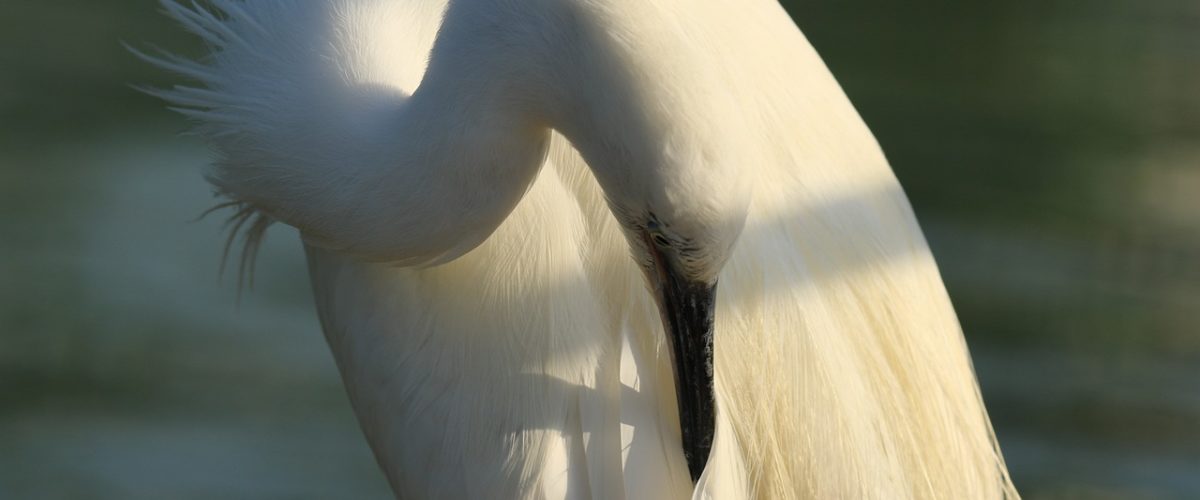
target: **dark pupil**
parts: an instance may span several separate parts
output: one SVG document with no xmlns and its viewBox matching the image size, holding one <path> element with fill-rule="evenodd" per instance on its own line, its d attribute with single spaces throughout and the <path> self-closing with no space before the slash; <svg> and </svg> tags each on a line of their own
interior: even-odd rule
<svg viewBox="0 0 1200 500">
<path fill-rule="evenodd" d="M 652 237 L 657 245 L 662 246 L 669 246 L 670 242 L 661 234 L 653 234 Z"/>
</svg>

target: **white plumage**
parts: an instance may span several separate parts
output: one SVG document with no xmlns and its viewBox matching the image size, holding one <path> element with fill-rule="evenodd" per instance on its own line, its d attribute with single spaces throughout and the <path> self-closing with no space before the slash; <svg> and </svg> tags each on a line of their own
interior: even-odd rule
<svg viewBox="0 0 1200 500">
<path fill-rule="evenodd" d="M 715 312 L 716 443 L 694 494 L 716 498 L 1016 498 L 984 410 L 957 320 L 909 205 L 878 146 L 822 62 L 782 9 L 773 0 L 212 0 L 209 8 L 163 3 L 170 14 L 211 45 L 210 59 L 194 62 L 163 55 L 147 58 L 200 82 L 160 92 L 199 126 L 221 156 L 209 177 L 220 192 L 263 221 L 252 225 L 252 242 L 271 220 L 297 226 L 304 238 L 320 318 L 366 437 L 399 498 L 686 498 L 694 492 L 682 450 L 670 353 L 652 268 L 671 265 L 693 282 L 719 282 Z M 648 234 L 667 239 L 656 254 Z"/>
</svg>

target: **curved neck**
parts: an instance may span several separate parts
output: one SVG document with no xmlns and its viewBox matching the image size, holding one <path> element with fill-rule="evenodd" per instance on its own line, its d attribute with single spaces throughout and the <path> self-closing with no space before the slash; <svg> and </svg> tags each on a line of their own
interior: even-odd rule
<svg viewBox="0 0 1200 500">
<path fill-rule="evenodd" d="M 532 183 L 545 157 L 549 141 L 549 130 L 538 123 L 531 114 L 517 106 L 508 106 L 497 89 L 483 87 L 476 91 L 454 89 L 455 83 L 440 80 L 435 73 L 423 82 L 397 118 L 395 157 L 401 166 L 380 180 L 386 183 L 395 182 L 397 190 L 379 200 L 390 205 L 390 226 L 409 230 L 398 236 L 406 243 L 392 253 L 406 255 L 410 261 L 432 264 L 456 258 L 482 243 L 509 214 Z"/>
<path fill-rule="evenodd" d="M 620 177 L 630 172 L 653 173 L 664 124 L 647 122 L 645 98 L 634 84 L 625 52 L 616 47 L 603 13 L 593 12 L 589 6 L 557 1 L 499 2 L 492 0 L 451 0 L 428 55 L 429 64 L 412 96 L 403 96 L 393 87 L 363 83 L 332 83 L 311 91 L 317 108 L 285 125 L 291 157 L 286 160 L 296 166 L 281 183 L 279 170 L 247 169 L 229 176 L 252 189 L 229 189 L 262 206 L 271 215 L 301 229 L 307 243 L 368 259 L 407 265 L 427 265 L 452 260 L 482 243 L 511 212 L 534 179 L 544 159 L 551 127 L 563 131 L 593 165 L 621 163 L 621 168 L 593 169 L 605 187 L 648 185 Z M 389 65 L 375 70 L 391 70 L 397 55 L 389 54 L 390 60 L 364 63 Z M 351 72 L 370 74 L 373 66 Z"/>
<path fill-rule="evenodd" d="M 429 65 L 417 89 L 397 107 L 395 95 L 371 99 L 372 92 L 366 91 L 367 101 L 350 107 L 361 111 L 355 129 L 341 135 L 347 157 L 335 159 L 353 170 L 349 175 L 336 171 L 328 181 L 350 184 L 339 189 L 324 189 L 319 193 L 337 193 L 338 197 L 323 204 L 337 210 L 323 215 L 320 225 L 301 226 L 308 243 L 371 260 L 407 265 L 431 265 L 454 259 L 481 244 L 509 214 L 532 183 L 544 159 L 550 138 L 537 95 L 536 72 L 518 68 L 496 48 L 503 46 L 462 3 L 453 1 L 429 56 Z"/>
</svg>

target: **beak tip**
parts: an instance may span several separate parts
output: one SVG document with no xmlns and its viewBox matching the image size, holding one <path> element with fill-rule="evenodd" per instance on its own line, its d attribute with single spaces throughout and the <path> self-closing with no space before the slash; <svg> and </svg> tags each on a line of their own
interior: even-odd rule
<svg viewBox="0 0 1200 500">
<path fill-rule="evenodd" d="M 698 481 L 706 465 L 712 446 L 715 428 L 715 409 L 713 385 L 713 352 L 715 285 L 687 281 L 670 272 L 662 294 L 663 317 L 672 351 L 683 450 L 693 482 Z"/>
</svg>

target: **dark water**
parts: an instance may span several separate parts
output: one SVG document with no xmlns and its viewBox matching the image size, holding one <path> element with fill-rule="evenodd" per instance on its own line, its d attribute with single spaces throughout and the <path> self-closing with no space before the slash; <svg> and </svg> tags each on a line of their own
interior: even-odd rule
<svg viewBox="0 0 1200 500">
<path fill-rule="evenodd" d="M 876 132 L 922 219 L 967 332 L 986 397 L 1017 483 L 1027 498 L 1200 498 L 1200 17 L 1195 0 L 1121 1 L 900 2 L 822 0 L 786 3 Z M 219 219 L 188 222 L 213 202 L 198 175 L 207 158 L 199 144 L 172 135 L 185 125 L 124 85 L 129 82 L 163 83 L 164 77 L 132 60 L 117 42 L 153 41 L 184 52 L 196 50 L 146 1 L 10 1 L 0 4 L 0 498 L 387 498 L 388 492 L 357 430 L 316 326 L 295 234 L 275 228 L 261 258 L 256 289 L 237 302 L 232 278 L 218 284 Z"/>
</svg>

